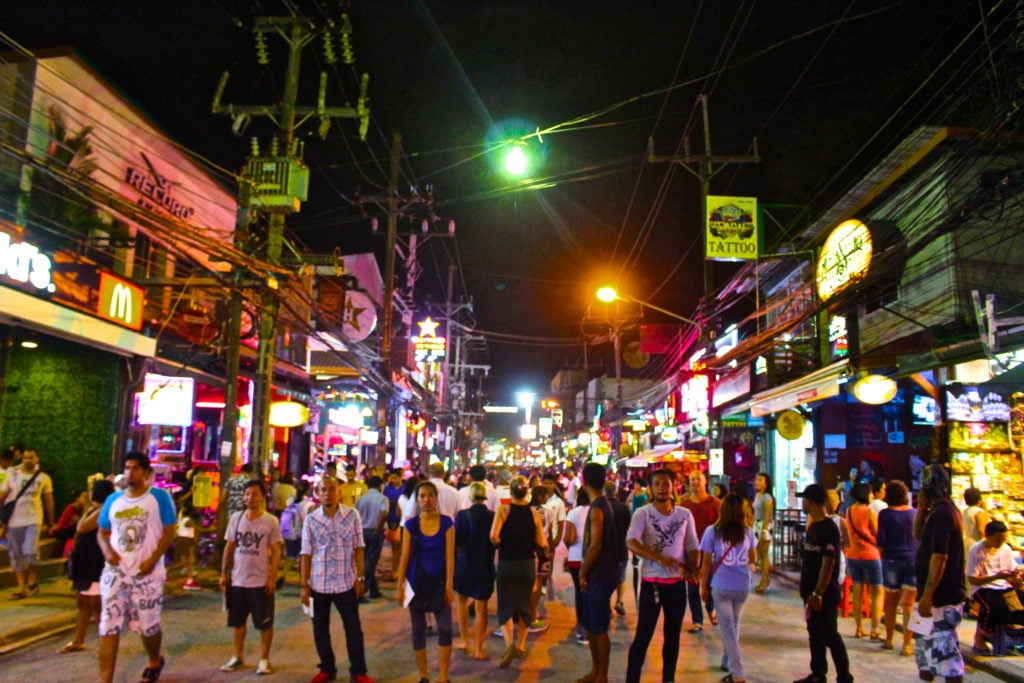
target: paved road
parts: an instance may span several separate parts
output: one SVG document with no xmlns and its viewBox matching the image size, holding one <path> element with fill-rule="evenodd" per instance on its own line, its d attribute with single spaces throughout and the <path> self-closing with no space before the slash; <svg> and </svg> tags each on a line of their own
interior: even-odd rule
<svg viewBox="0 0 1024 683">
<path fill-rule="evenodd" d="M 227 675 L 217 669 L 230 656 L 231 633 L 225 626 L 218 593 L 209 590 L 170 598 L 165 607 L 165 651 L 168 663 L 162 681 L 170 683 L 254 680 L 258 649 L 256 635 L 250 630 L 247 668 Z M 475 662 L 460 653 L 454 653 L 451 677 L 453 681 L 573 681 L 588 669 L 589 653 L 572 638 L 571 582 L 566 574 L 556 571 L 557 601 L 549 605 L 550 630 L 529 640 L 530 656 L 504 671 L 495 666 L 503 648 L 501 639 L 489 637 L 490 662 Z M 744 616 L 742 637 L 748 680 L 759 683 L 790 681 L 806 675 L 808 658 L 801 609 L 792 591 L 779 589 L 765 596 L 752 595 Z M 410 643 L 407 613 L 389 600 L 364 605 L 361 610 L 366 637 L 370 673 L 378 682 L 415 683 L 418 679 Z M 89 651 L 68 655 L 53 654 L 67 640 L 65 636 L 46 640 L 6 656 L 0 662 L 0 681 L 95 681 L 94 635 L 88 639 Z M 312 644 L 311 627 L 298 606 L 297 587 L 291 584 L 278 594 L 277 630 L 272 660 L 276 673 L 263 681 L 308 681 L 316 672 L 317 657 Z M 857 681 L 894 683 L 917 680 L 912 659 L 881 651 L 876 644 L 851 638 L 847 639 Z M 721 650 L 715 630 L 697 634 L 683 633 L 680 660 L 674 680 L 696 683 L 719 681 L 723 675 L 717 668 Z M 612 681 L 623 681 L 628 647 L 636 621 L 630 594 L 627 616 L 613 623 Z M 118 681 L 135 681 L 146 664 L 138 638 L 133 633 L 123 638 Z M 643 682 L 660 682 L 660 636 L 651 645 Z M 340 621 L 335 615 L 334 629 L 336 648 L 342 673 L 347 673 Z M 966 680 L 979 683 L 1003 680 L 982 672 L 970 672 Z M 432 638 L 427 645 L 433 663 L 437 646 Z M 843 634 L 853 632 L 852 621 L 842 623 Z"/>
</svg>

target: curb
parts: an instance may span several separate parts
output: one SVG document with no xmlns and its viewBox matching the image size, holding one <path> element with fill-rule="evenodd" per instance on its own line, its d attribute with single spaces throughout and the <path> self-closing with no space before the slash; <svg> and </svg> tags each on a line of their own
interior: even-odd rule
<svg viewBox="0 0 1024 683">
<path fill-rule="evenodd" d="M 73 629 L 77 616 L 75 611 L 42 618 L 32 625 L 0 636 L 0 656 L 4 655 L 48 637 Z"/>
</svg>

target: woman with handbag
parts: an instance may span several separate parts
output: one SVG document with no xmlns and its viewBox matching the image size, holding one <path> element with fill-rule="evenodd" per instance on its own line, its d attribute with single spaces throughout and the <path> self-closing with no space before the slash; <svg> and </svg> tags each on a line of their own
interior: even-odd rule
<svg viewBox="0 0 1024 683">
<path fill-rule="evenodd" d="M 522 659 L 526 657 L 525 643 L 529 626 L 533 620 L 531 609 L 531 596 L 536 576 L 537 550 L 547 550 L 542 521 L 537 511 L 529 506 L 527 480 L 519 475 L 509 483 L 511 502 L 500 507 L 495 517 L 490 534 L 492 543 L 498 547 L 498 562 L 496 576 L 498 603 L 498 617 L 506 647 L 504 654 L 499 664 L 500 668 L 507 668 L 515 658 Z"/>
<path fill-rule="evenodd" d="M 740 619 L 744 605 L 750 593 L 751 566 L 756 564 L 759 541 L 747 524 L 744 498 L 737 494 L 728 494 L 722 502 L 718 520 L 714 525 L 706 529 L 700 544 L 702 555 L 701 576 L 701 598 L 706 602 L 712 597 L 717 610 L 724 653 L 721 666 L 728 674 L 722 679 L 723 683 L 741 683 L 745 681 L 739 642 Z"/>
<path fill-rule="evenodd" d="M 101 603 L 99 582 L 105 562 L 97 540 L 99 514 L 104 502 L 114 491 L 114 484 L 105 478 L 94 482 L 89 493 L 89 506 L 77 524 L 72 550 L 68 558 L 68 575 L 76 592 L 77 614 L 75 630 L 72 640 L 62 647 L 57 653 L 63 654 L 85 650 L 86 633 L 90 622 L 93 618 L 99 623 Z"/>
<path fill-rule="evenodd" d="M 425 480 L 416 486 L 413 499 L 418 506 L 419 514 L 406 521 L 402 544 L 402 553 L 398 572 L 396 597 L 399 603 L 409 608 L 412 627 L 413 647 L 420 676 L 419 683 L 430 683 L 426 649 L 427 613 L 435 614 L 437 626 L 439 650 L 439 683 L 447 683 L 453 633 L 451 606 L 454 598 L 453 583 L 455 559 L 455 541 L 454 520 L 439 513 L 438 490 L 434 483 Z M 412 594 L 407 601 L 407 585 Z"/>
<path fill-rule="evenodd" d="M 849 531 L 850 545 L 846 552 L 847 562 L 847 572 L 852 582 L 852 608 L 856 626 L 855 637 L 860 638 L 870 635 L 871 640 L 882 641 L 883 637 L 880 628 L 882 605 L 882 563 L 877 541 L 878 525 L 876 516 L 870 505 L 871 488 L 867 483 L 858 483 L 851 488 L 851 495 L 854 501 L 846 511 L 845 517 Z M 862 626 L 863 618 L 863 593 L 866 584 L 869 594 L 870 634 L 865 632 Z"/>
</svg>

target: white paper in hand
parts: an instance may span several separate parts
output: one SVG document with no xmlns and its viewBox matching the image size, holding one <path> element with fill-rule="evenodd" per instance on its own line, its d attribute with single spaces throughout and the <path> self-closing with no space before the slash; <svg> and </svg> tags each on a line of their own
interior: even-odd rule
<svg viewBox="0 0 1024 683">
<path fill-rule="evenodd" d="M 923 636 L 929 636 L 932 632 L 934 628 L 934 621 L 932 617 L 925 617 L 921 615 L 916 604 L 910 617 L 908 626 L 909 630 L 918 635 Z"/>
<path fill-rule="evenodd" d="M 408 608 L 409 605 L 415 594 L 413 588 L 406 578 L 404 585 L 404 599 L 402 604 L 404 608 Z"/>
<path fill-rule="evenodd" d="M 305 614 L 311 618 L 313 617 L 313 602 L 311 598 L 309 604 L 309 605 L 302 604 L 302 609 Z"/>
</svg>

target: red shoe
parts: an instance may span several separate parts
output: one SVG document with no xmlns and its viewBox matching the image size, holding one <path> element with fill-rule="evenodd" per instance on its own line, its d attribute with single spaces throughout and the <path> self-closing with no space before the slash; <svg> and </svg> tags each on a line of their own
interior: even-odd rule
<svg viewBox="0 0 1024 683">
<path fill-rule="evenodd" d="M 374 679 L 365 674 L 358 674 L 351 677 L 351 683 L 375 683 Z"/>
<path fill-rule="evenodd" d="M 311 679 L 310 683 L 327 683 L 336 679 L 336 673 L 321 671 L 315 676 Z"/>
</svg>

